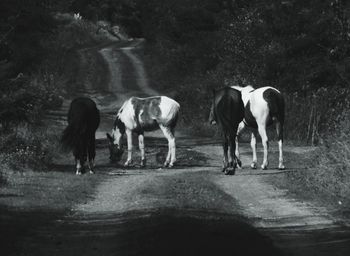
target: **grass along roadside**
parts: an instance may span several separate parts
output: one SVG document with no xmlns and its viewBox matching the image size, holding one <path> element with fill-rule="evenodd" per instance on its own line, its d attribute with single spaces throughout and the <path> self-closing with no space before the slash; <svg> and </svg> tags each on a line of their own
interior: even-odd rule
<svg viewBox="0 0 350 256">
<path fill-rule="evenodd" d="M 266 177 L 265 180 L 282 189 L 286 189 L 291 197 L 298 198 L 304 201 L 310 201 L 328 209 L 329 212 L 341 219 L 348 219 L 350 216 L 350 202 L 349 198 L 350 192 L 349 180 L 345 177 L 349 176 L 341 173 L 337 165 L 330 164 L 329 159 L 325 155 L 327 154 L 324 148 L 320 147 L 312 151 L 300 153 L 296 153 L 286 152 L 285 157 L 289 163 L 298 163 L 297 165 L 293 166 L 284 173 L 282 175 L 278 174 Z M 294 168 L 298 165 L 304 165 L 304 168 Z M 343 171 L 347 171 L 350 169 L 343 169 Z"/>
</svg>

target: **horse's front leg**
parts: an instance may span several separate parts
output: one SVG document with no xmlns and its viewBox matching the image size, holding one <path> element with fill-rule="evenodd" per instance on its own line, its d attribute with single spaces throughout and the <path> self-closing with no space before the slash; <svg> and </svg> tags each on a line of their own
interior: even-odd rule
<svg viewBox="0 0 350 256">
<path fill-rule="evenodd" d="M 171 158 L 170 162 L 169 167 L 172 167 L 176 161 L 176 146 L 174 130 L 172 129 L 170 129 L 170 138 L 169 145 L 171 153 Z"/>
<path fill-rule="evenodd" d="M 145 151 L 144 140 L 144 136 L 143 134 L 139 134 L 138 138 L 139 142 L 139 147 L 141 155 L 141 161 L 140 166 L 143 167 L 146 165 Z"/>
<path fill-rule="evenodd" d="M 131 166 L 132 164 L 132 151 L 133 147 L 132 138 L 132 131 L 128 129 L 126 130 L 127 140 L 127 146 L 128 150 L 127 148 L 128 153 L 127 156 L 127 160 L 124 165 L 125 166 Z"/>
</svg>

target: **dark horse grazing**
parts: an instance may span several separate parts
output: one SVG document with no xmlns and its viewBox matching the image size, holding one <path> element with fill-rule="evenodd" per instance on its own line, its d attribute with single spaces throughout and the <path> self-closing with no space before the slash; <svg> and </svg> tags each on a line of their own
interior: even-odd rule
<svg viewBox="0 0 350 256">
<path fill-rule="evenodd" d="M 123 106 L 119 109 L 112 131 L 112 135 L 107 133 L 107 137 L 109 141 L 110 149 L 110 158 L 112 162 L 119 161 L 123 153 L 123 148 L 121 144 L 121 140 L 125 132 L 127 136 L 128 154 L 127 160 L 124 165 L 129 167 L 132 163 L 132 133 L 136 133 L 138 135 L 139 143 L 139 148 L 141 152 L 141 167 L 145 166 L 146 162 L 144 144 L 144 131 L 153 131 L 159 129 L 161 129 L 168 142 L 168 152 L 164 166 L 172 167 L 176 159 L 175 131 L 180 105 L 174 100 L 165 96 L 156 96 L 154 97 L 142 98 L 132 97 L 124 102 Z"/>
<path fill-rule="evenodd" d="M 66 149 L 72 150 L 75 158 L 76 164 L 76 174 L 80 175 L 83 168 L 84 168 L 84 164 L 88 157 L 88 165 L 90 173 L 93 173 L 94 162 L 95 154 L 96 154 L 95 147 L 95 133 L 98 127 L 100 122 L 100 118 L 99 111 L 96 106 L 95 102 L 89 98 L 81 97 L 75 99 L 71 102 L 70 107 L 68 114 L 68 125 L 64 131 L 61 140 L 61 142 Z"/>
<path fill-rule="evenodd" d="M 220 128 L 222 133 L 224 157 L 223 162 L 223 171 L 227 174 L 234 174 L 237 162 L 237 159 L 235 155 L 236 141 L 235 142 L 238 127 L 239 123 L 243 120 L 244 116 L 244 106 L 241 95 L 240 91 L 233 89 L 229 87 L 226 87 L 219 90 L 213 92 L 213 100 L 210 113 L 209 120 L 211 124 L 217 123 Z"/>
<path fill-rule="evenodd" d="M 266 130 L 267 126 L 274 124 L 276 125 L 276 130 L 278 139 L 279 151 L 279 164 L 278 169 L 282 170 L 285 169 L 283 162 L 283 151 L 282 147 L 283 141 L 283 131 L 285 115 L 285 104 L 283 96 L 278 90 L 272 87 L 263 87 L 255 89 L 251 86 L 241 87 L 237 86 L 233 86 L 233 88 L 241 91 L 243 100 L 245 107 L 245 116 L 244 121 L 240 123 L 238 130 L 238 135 L 244 127 L 252 128 L 253 130 L 251 137 L 251 145 L 253 153 L 253 161 L 250 168 L 257 169 L 257 163 L 256 144 L 257 130 L 261 137 L 264 150 L 264 158 L 261 167 L 263 169 L 267 169 L 268 163 L 268 139 Z M 238 142 L 237 144 L 236 156 L 239 158 Z"/>
</svg>

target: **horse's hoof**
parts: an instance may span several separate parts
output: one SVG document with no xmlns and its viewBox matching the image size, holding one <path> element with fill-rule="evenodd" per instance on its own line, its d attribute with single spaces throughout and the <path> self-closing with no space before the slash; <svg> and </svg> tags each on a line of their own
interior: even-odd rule
<svg viewBox="0 0 350 256">
<path fill-rule="evenodd" d="M 225 175 L 234 175 L 235 173 L 235 169 L 233 168 L 226 168 L 224 172 Z"/>
<path fill-rule="evenodd" d="M 89 174 L 94 174 L 94 171 L 90 169 L 89 172 Z"/>
<path fill-rule="evenodd" d="M 77 175 L 82 175 L 82 173 L 79 169 L 79 172 L 77 169 L 76 174 Z"/>
<path fill-rule="evenodd" d="M 132 162 L 133 161 L 129 160 L 125 162 L 124 167 L 131 167 L 132 166 Z"/>
<path fill-rule="evenodd" d="M 235 160 L 237 161 L 237 164 L 238 168 L 242 168 L 242 163 L 240 159 Z"/>
<path fill-rule="evenodd" d="M 266 165 L 262 165 L 261 168 L 263 170 L 267 170 L 267 166 Z"/>
<path fill-rule="evenodd" d="M 146 161 L 144 158 L 142 161 L 141 159 L 140 167 L 145 167 L 146 165 Z"/>
<path fill-rule="evenodd" d="M 283 165 L 282 165 L 278 167 L 278 170 L 285 170 L 285 166 Z"/>
<path fill-rule="evenodd" d="M 175 164 L 171 163 L 168 165 L 168 168 L 172 168 L 174 165 Z"/>
<path fill-rule="evenodd" d="M 165 162 L 163 165 L 164 168 L 169 166 L 170 165 L 169 162 Z"/>
<path fill-rule="evenodd" d="M 257 165 L 254 161 L 251 165 L 252 170 L 253 169 L 257 169 Z"/>
</svg>

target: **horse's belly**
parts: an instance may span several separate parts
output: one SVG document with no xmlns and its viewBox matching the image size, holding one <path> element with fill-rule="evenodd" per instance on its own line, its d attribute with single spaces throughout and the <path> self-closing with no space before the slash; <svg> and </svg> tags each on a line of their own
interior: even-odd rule
<svg viewBox="0 0 350 256">
<path fill-rule="evenodd" d="M 140 130 L 145 131 L 153 131 L 159 129 L 159 125 L 156 120 L 147 120 L 149 121 L 140 122 L 139 127 Z"/>
</svg>

